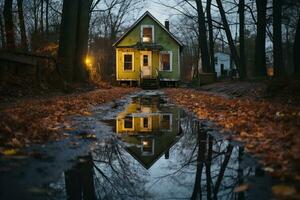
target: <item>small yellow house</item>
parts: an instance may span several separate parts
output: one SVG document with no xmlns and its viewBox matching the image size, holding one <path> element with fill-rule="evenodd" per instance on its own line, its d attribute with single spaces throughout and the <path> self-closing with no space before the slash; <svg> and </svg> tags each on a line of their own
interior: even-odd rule
<svg viewBox="0 0 300 200">
<path fill-rule="evenodd" d="M 183 44 L 169 31 L 169 22 L 165 21 L 165 26 L 160 23 L 151 13 L 147 11 L 113 44 L 116 50 L 116 80 L 119 82 L 136 83 L 140 84 L 147 83 L 153 83 L 166 82 L 177 83 L 180 79 L 180 55 Z"/>
</svg>

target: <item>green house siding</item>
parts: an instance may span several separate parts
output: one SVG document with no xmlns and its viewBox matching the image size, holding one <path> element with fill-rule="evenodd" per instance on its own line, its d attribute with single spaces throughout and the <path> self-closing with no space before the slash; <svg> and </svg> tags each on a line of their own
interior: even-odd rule
<svg viewBox="0 0 300 200">
<path fill-rule="evenodd" d="M 152 65 L 152 74 L 155 74 L 157 69 L 159 76 L 161 80 L 180 80 L 180 46 L 170 34 L 166 31 L 154 20 L 147 14 L 139 23 L 135 25 L 125 37 L 115 46 L 116 48 L 117 80 L 139 80 L 141 72 L 141 51 L 133 48 L 127 48 L 134 45 L 141 41 L 141 25 L 152 25 L 154 28 L 154 43 L 158 45 L 162 46 L 161 52 L 167 51 L 172 52 L 172 71 L 159 71 L 160 59 L 160 51 L 156 50 L 152 50 L 152 59 L 151 57 Z M 124 66 L 123 57 L 125 52 L 130 52 L 134 53 L 134 69 L 131 71 L 125 71 Z"/>
</svg>

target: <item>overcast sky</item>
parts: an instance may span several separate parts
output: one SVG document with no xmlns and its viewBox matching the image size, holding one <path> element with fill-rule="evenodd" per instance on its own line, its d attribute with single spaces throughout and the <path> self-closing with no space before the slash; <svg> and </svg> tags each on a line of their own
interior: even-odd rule
<svg viewBox="0 0 300 200">
<path fill-rule="evenodd" d="M 144 8 L 141 13 L 141 15 L 148 10 L 151 14 L 153 14 L 155 18 L 157 18 L 160 22 L 164 24 L 164 21 L 167 20 L 171 20 L 170 17 L 171 16 L 175 13 L 175 11 L 171 9 L 165 7 L 156 3 L 159 0 L 146 0 L 146 3 Z M 169 3 L 173 1 L 171 0 L 166 1 Z"/>
</svg>

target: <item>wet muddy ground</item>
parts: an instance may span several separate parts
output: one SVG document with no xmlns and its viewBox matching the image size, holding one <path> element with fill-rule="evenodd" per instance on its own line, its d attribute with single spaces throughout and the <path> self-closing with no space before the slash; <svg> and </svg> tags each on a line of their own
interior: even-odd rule
<svg viewBox="0 0 300 200">
<path fill-rule="evenodd" d="M 170 103 L 160 91 L 143 91 L 121 99 L 94 108 L 91 116 L 81 116 L 73 117 L 74 126 L 76 130 L 64 132 L 70 136 L 63 140 L 44 145 L 38 145 L 25 149 L 23 155 L 0 158 L 0 199 L 159 199 L 199 199 L 200 195 L 204 199 L 271 199 L 271 188 L 274 181 L 261 170 L 255 159 L 245 153 L 242 146 L 238 143 L 231 141 L 219 133 L 218 127 L 207 121 L 199 121 L 193 115 Z"/>
</svg>

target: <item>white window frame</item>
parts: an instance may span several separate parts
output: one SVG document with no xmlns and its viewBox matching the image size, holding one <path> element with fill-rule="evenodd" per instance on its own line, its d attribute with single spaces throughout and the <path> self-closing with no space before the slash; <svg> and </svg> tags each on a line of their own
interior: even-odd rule
<svg viewBox="0 0 300 200">
<path fill-rule="evenodd" d="M 147 131 L 152 130 L 152 120 L 151 116 L 147 115 L 145 116 L 140 118 L 141 131 L 142 130 Z M 148 120 L 148 127 L 144 127 L 144 119 L 147 118 Z"/>
<path fill-rule="evenodd" d="M 131 72 L 134 71 L 135 67 L 134 68 L 135 65 L 134 60 L 135 60 L 134 56 L 134 52 L 123 52 L 122 56 L 123 66 L 123 71 L 127 72 Z M 132 69 L 130 70 L 126 70 L 125 67 L 125 55 L 132 55 Z"/>
<path fill-rule="evenodd" d="M 173 65 L 172 67 L 173 59 L 173 52 L 171 51 L 160 51 L 159 62 L 159 69 L 160 71 L 171 72 L 173 71 Z M 170 56 L 170 70 L 163 70 L 162 61 L 162 54 L 169 54 Z"/>
<path fill-rule="evenodd" d="M 125 118 L 122 119 L 123 123 L 123 130 L 126 131 L 133 131 L 134 129 L 134 117 L 132 116 L 128 116 L 131 117 L 132 117 L 132 128 L 126 128 L 125 125 L 125 121 L 126 115 Z"/>
<path fill-rule="evenodd" d="M 151 28 L 152 30 L 152 43 L 154 43 L 154 37 L 155 39 L 154 34 L 154 25 L 141 25 L 141 33 L 140 38 L 141 36 L 141 41 L 143 44 L 143 32 L 144 28 Z"/>
</svg>

